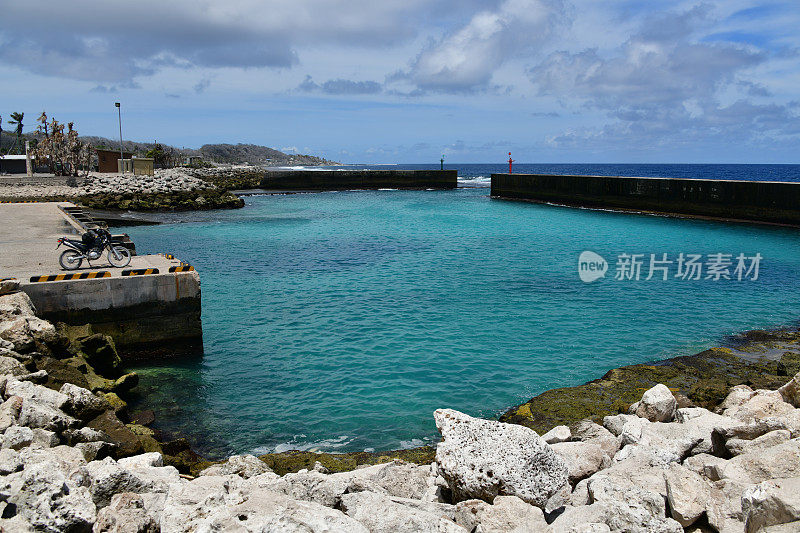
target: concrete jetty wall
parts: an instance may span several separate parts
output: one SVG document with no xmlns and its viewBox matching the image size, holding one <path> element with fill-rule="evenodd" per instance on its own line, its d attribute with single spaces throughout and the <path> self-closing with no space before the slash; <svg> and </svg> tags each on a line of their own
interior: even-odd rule
<svg viewBox="0 0 800 533">
<path fill-rule="evenodd" d="M 573 206 L 641 211 L 682 216 L 800 226 L 800 183 L 662 178 L 511 174 L 491 174 L 491 194 L 493 198 L 551 203 Z"/>
<path fill-rule="evenodd" d="M 457 170 L 451 170 L 327 170 L 305 171 L 301 170 L 287 171 L 274 171 L 265 171 L 259 187 L 264 189 L 295 190 L 326 190 L 391 188 L 402 189 L 451 189 L 457 187 Z"/>
<path fill-rule="evenodd" d="M 22 284 L 21 288 L 30 297 L 36 308 L 37 315 L 53 322 L 62 322 L 74 328 L 90 324 L 94 332 L 106 334 L 112 337 L 121 356 L 129 360 L 198 353 L 202 351 L 201 300 L 199 275 L 195 271 L 122 277 L 114 277 Z"/>
</svg>

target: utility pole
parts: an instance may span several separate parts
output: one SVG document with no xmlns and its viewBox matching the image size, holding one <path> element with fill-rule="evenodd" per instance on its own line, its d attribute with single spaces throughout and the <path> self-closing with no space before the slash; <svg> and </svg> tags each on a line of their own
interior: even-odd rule
<svg viewBox="0 0 800 533">
<path fill-rule="evenodd" d="M 27 177 L 32 177 L 32 165 L 30 153 L 30 143 L 27 139 L 25 142 L 26 170 Z"/>
<path fill-rule="evenodd" d="M 115 106 L 117 107 L 118 111 L 119 126 L 120 142 L 120 168 L 123 175 L 125 171 L 124 157 L 123 148 L 123 142 L 121 122 L 121 106 L 120 102 L 115 102 Z"/>
</svg>

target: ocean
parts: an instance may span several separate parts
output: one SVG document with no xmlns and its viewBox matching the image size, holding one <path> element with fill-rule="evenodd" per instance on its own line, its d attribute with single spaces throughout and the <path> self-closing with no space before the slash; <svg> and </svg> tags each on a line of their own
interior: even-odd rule
<svg viewBox="0 0 800 533">
<path fill-rule="evenodd" d="M 211 457 L 298 449 L 334 452 L 395 449 L 437 442 L 432 410 L 445 406 L 489 418 L 550 388 L 581 384 L 619 366 L 691 354 L 729 341 L 729 336 L 750 329 L 795 325 L 800 317 L 800 245 L 796 229 L 624 214 L 489 199 L 487 187 L 490 173 L 507 171 L 507 165 L 444 165 L 459 170 L 460 188 L 450 191 L 357 191 L 249 196 L 241 210 L 164 214 L 162 226 L 125 228 L 141 253 L 171 253 L 195 266 L 202 278 L 204 354 L 199 357 L 135 367 L 141 378 L 136 408 L 154 409 L 158 428 L 172 436 L 188 438 L 197 450 Z M 536 165 L 514 164 L 517 172 L 798 181 L 800 165 Z M 582 282 L 577 258 L 588 250 L 608 262 L 604 278 Z M 702 269 L 699 280 L 687 274 L 687 261 L 695 256 Z M 399 165 L 380 168 L 439 168 L 435 166 Z"/>
</svg>

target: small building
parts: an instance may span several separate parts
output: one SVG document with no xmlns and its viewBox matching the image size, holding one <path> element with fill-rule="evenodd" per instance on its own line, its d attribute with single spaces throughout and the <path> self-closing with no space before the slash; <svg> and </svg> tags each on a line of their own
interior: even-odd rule
<svg viewBox="0 0 800 533">
<path fill-rule="evenodd" d="M 0 173 L 25 174 L 27 173 L 26 164 L 26 155 L 0 155 Z"/>
<path fill-rule="evenodd" d="M 187 156 L 184 160 L 184 165 L 187 166 L 199 165 L 203 161 L 203 157 L 198 155 L 190 155 L 192 156 Z"/>
<path fill-rule="evenodd" d="M 154 158 L 132 158 L 132 169 L 134 175 L 143 175 L 154 176 Z"/>
<path fill-rule="evenodd" d="M 98 172 L 103 173 L 115 173 L 119 172 L 119 165 L 118 161 L 120 158 L 120 152 L 118 151 L 103 149 L 95 149 L 98 157 Z M 123 159 L 130 159 L 134 155 L 130 152 L 123 152 Z"/>
</svg>

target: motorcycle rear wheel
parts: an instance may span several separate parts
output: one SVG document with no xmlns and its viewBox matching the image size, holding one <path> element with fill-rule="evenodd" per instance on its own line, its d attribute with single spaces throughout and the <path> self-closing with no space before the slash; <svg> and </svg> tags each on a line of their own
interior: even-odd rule
<svg viewBox="0 0 800 533">
<path fill-rule="evenodd" d="M 68 270 L 74 270 L 79 269 L 81 265 L 83 260 L 83 256 L 78 252 L 74 250 L 66 250 L 59 256 L 59 262 L 63 269 Z"/>
<path fill-rule="evenodd" d="M 118 268 L 127 267 L 131 260 L 131 255 L 129 249 L 119 246 L 115 246 L 113 247 L 109 247 L 108 256 L 108 260 L 111 265 Z"/>
</svg>

